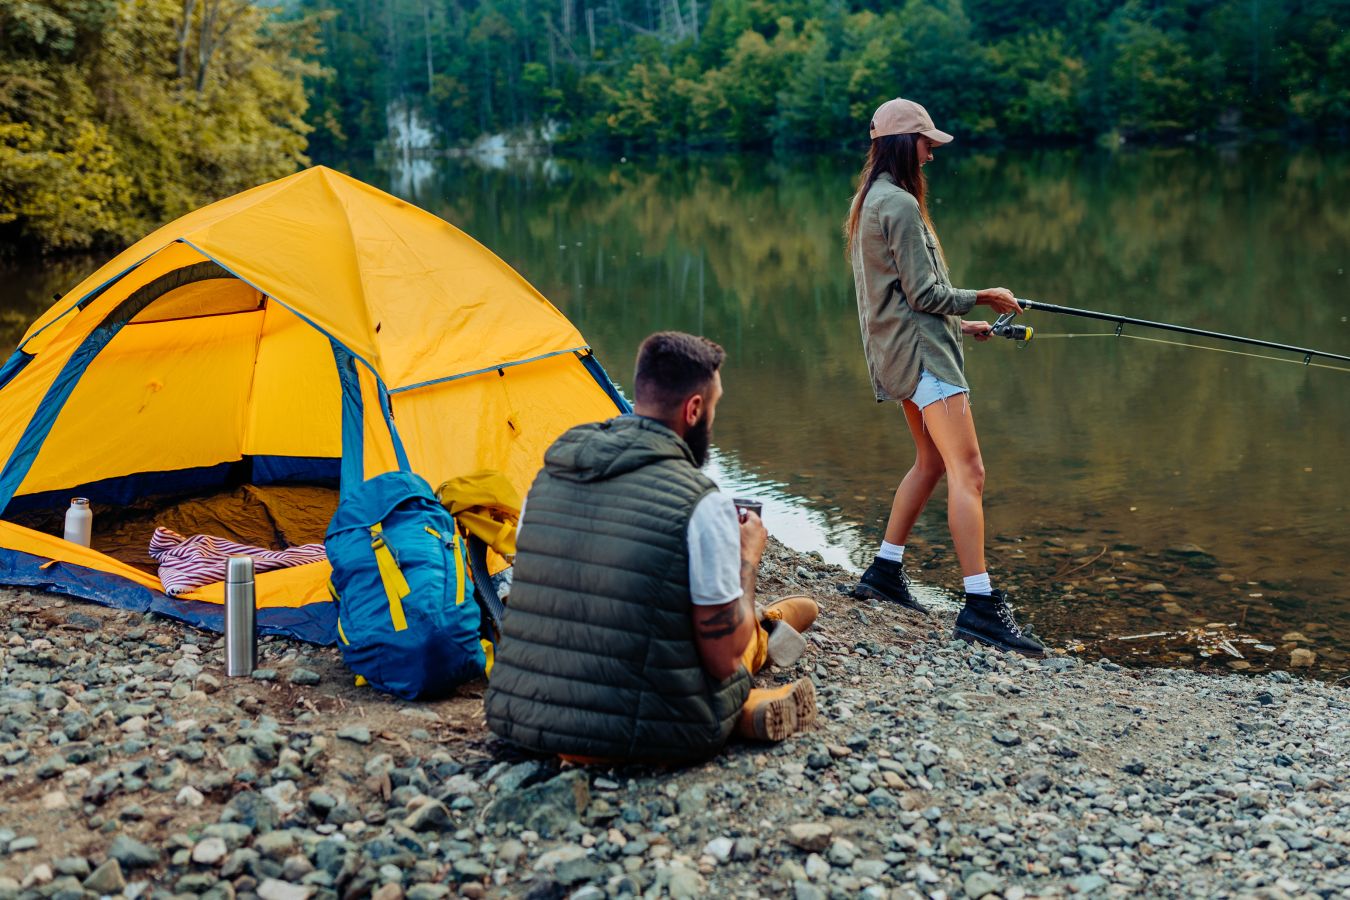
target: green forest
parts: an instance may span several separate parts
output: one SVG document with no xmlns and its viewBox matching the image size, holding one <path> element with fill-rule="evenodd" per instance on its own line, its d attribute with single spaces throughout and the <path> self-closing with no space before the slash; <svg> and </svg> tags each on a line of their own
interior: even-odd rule
<svg viewBox="0 0 1350 900">
<path fill-rule="evenodd" d="M 899 94 L 926 104 L 941 128 L 966 138 L 1023 142 L 1089 140 L 1105 134 L 1148 140 L 1268 128 L 1310 133 L 1346 128 L 1350 118 L 1350 3 L 1344 0 L 959 0 L 590 0 L 301 0 L 310 10 L 338 10 L 320 29 L 325 61 L 338 75 L 313 86 L 312 143 L 317 154 L 361 151 L 382 140 L 388 102 L 399 99 L 415 104 L 449 144 L 466 142 L 481 134 L 557 125 L 562 142 L 633 147 L 769 145 L 795 147 L 857 143 L 875 106 Z"/>
<path fill-rule="evenodd" d="M 321 81 L 323 49 L 316 39 L 316 23 L 238 0 L 0 0 L 0 245 L 63 249 L 128 241 L 204 203 L 291 172 L 307 162 L 306 84 Z"/>
<path fill-rule="evenodd" d="M 417 119 L 443 149 L 497 133 L 578 151 L 756 147 L 784 151 L 862 144 L 867 116 L 883 100 L 902 94 L 926 104 L 940 126 L 964 140 L 1013 143 L 1132 142 L 1277 134 L 1283 140 L 1344 133 L 1350 122 L 1350 0 L 910 0 L 897 4 L 850 0 L 296 0 L 275 8 L 239 0 L 0 0 L 0 246 L 58 250 L 124 242 L 192 208 L 308 164 L 368 157 L 388 143 L 391 119 Z"/>
</svg>

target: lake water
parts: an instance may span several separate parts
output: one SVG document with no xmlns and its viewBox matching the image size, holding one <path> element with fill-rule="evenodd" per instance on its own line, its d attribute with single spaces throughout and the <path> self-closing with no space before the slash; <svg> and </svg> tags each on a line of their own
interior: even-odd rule
<svg viewBox="0 0 1350 900">
<path fill-rule="evenodd" d="M 1253 669 L 1287 668 L 1295 648 L 1315 650 L 1314 674 L 1332 678 L 1350 670 L 1350 483 L 1344 475 L 1350 429 L 1350 371 L 1304 366 L 1300 357 L 1273 352 L 1277 361 L 1138 340 L 1185 338 L 1131 327 L 1119 339 L 1105 323 L 1030 312 L 1038 336 L 1023 348 L 1003 340 L 967 345 L 967 367 L 988 475 L 986 493 L 991 570 L 1043 637 L 1115 659 Z M 342 168 L 448 218 L 514 265 L 577 324 L 621 386 L 630 383 L 633 350 L 649 331 L 672 328 L 704 333 L 727 347 L 726 395 L 717 417 L 715 470 L 727 487 L 766 498 L 769 529 L 789 543 L 855 569 L 866 566 L 881 536 L 893 490 L 913 457 L 899 410 L 872 400 L 840 228 L 859 161 L 852 157 L 775 158 L 698 157 L 666 160 L 355 163 Z M 1022 296 L 1350 354 L 1350 154 L 1323 149 L 970 151 L 951 147 L 929 169 L 932 211 L 958 286 L 1008 286 Z M 0 337 L 9 347 L 55 292 L 73 286 L 98 260 L 73 259 L 0 268 Z M 909 566 L 919 580 L 959 587 L 940 487 L 912 539 Z"/>
</svg>

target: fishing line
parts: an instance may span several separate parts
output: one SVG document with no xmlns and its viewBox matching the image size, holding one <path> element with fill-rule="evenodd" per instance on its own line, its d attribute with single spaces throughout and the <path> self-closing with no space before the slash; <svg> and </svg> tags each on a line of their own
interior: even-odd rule
<svg viewBox="0 0 1350 900">
<path fill-rule="evenodd" d="M 1350 356 L 1250 337 L 1223 333 L 1183 325 L 1155 321 L 1106 312 L 1055 305 L 1037 300 L 1017 299 L 1020 309 L 1004 313 L 992 324 L 990 334 L 1008 339 L 1031 341 L 1036 331 L 1031 325 L 1014 324 L 1012 320 L 1019 312 L 1036 310 L 1111 322 L 1117 324 L 1113 335 L 1122 337 L 1126 325 L 1136 326 L 1293 353 L 1301 354 L 1304 365 L 1309 365 L 1314 357 L 1350 363 Z M 1179 344 L 1177 346 L 1191 346 L 1201 349 L 1215 349 L 1201 345 Z M 1345 372 L 1345 367 L 1318 366 Z M 1280 361 L 1280 357 L 1256 357 Z M 1159 339 L 1156 343 L 1171 343 Z"/>
<path fill-rule="evenodd" d="M 1350 368 L 1314 362 L 1272 356 L 1229 349 L 1205 346 L 1123 333 L 1056 333 L 1048 334 L 1037 331 L 1034 336 L 1037 341 L 1055 338 L 1065 339 L 1082 338 L 1122 338 L 1189 349 L 1216 352 L 1256 359 L 1292 364 L 1307 368 L 1315 368 L 1350 374 Z M 1026 343 L 1019 345 L 1025 347 Z"/>
</svg>

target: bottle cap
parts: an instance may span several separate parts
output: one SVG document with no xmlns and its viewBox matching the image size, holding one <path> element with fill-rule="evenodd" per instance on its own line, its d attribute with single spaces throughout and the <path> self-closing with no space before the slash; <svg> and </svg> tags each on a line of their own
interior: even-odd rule
<svg viewBox="0 0 1350 900">
<path fill-rule="evenodd" d="M 250 556 L 230 556 L 227 566 L 227 576 L 226 581 L 230 583 L 248 583 L 254 581 L 254 561 Z"/>
<path fill-rule="evenodd" d="M 90 501 L 87 498 L 78 497 L 74 498 L 73 497 L 71 502 L 72 506 L 88 506 Z"/>
</svg>

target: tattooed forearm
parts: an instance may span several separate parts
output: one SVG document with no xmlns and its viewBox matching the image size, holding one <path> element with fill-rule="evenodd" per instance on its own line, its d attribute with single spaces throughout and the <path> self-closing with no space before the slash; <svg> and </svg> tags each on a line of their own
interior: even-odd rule
<svg viewBox="0 0 1350 900">
<path fill-rule="evenodd" d="M 699 624 L 699 636 L 704 639 L 715 640 L 732 636 L 739 628 L 745 617 L 745 608 L 742 601 L 738 600 L 723 605 L 716 613 L 710 616 Z"/>
<path fill-rule="evenodd" d="M 742 602 L 746 603 L 750 608 L 754 609 L 758 562 L 753 563 L 747 560 L 742 560 L 740 571 L 741 583 L 743 591 Z"/>
</svg>

